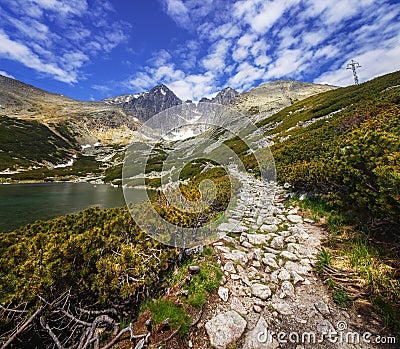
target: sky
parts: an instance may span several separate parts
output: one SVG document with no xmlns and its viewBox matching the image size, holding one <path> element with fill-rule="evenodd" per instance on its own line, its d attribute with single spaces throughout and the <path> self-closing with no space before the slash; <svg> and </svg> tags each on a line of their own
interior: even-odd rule
<svg viewBox="0 0 400 349">
<path fill-rule="evenodd" d="M 342 86 L 354 83 L 352 71 L 345 68 L 353 58 L 362 66 L 357 71 L 360 82 L 400 69 L 400 0 L 394 0 L 181 0 L 0 0 L 0 73 L 51 92 L 60 93 L 79 100 L 97 100 L 118 95 L 146 91 L 158 84 L 165 84 L 183 100 L 190 99 L 196 101 L 203 97 L 212 97 L 220 90 L 229 86 L 241 92 L 264 83 L 280 79 L 289 79 Z"/>
</svg>

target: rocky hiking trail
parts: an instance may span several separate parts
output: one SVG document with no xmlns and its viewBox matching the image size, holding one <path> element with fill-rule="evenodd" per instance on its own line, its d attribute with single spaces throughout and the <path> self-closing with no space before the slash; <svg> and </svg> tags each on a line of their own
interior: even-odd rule
<svg viewBox="0 0 400 349">
<path fill-rule="evenodd" d="M 270 348 L 395 348 L 396 344 L 374 344 L 378 335 L 385 336 L 385 330 L 378 319 L 372 318 L 371 313 L 363 312 L 361 307 L 351 306 L 347 309 L 341 309 L 333 302 L 328 287 L 313 269 L 317 261 L 316 257 L 328 233 L 321 226 L 309 219 L 302 217 L 294 207 L 285 207 L 283 189 L 271 187 L 252 176 L 237 172 L 233 174 L 239 179 L 242 185 L 236 204 L 227 223 L 220 224 L 220 232 L 233 233 L 212 244 L 224 275 L 218 290 L 218 296 L 210 297 L 204 307 L 201 319 L 191 332 L 186 342 L 188 348 L 240 348 L 247 349 Z M 329 338 L 328 332 L 333 333 Z"/>
</svg>

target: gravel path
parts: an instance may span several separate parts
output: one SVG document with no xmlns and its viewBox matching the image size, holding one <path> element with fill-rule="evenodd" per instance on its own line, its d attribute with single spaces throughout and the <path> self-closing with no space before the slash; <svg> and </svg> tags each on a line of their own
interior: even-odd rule
<svg viewBox="0 0 400 349">
<path fill-rule="evenodd" d="M 313 271 L 317 254 L 325 237 L 324 231 L 310 220 L 302 218 L 294 207 L 285 208 L 283 201 L 274 199 L 272 194 L 275 188 L 279 195 L 281 190 L 265 184 L 249 175 L 233 172 L 243 185 L 235 207 L 228 222 L 220 225 L 221 232 L 234 232 L 235 238 L 227 236 L 213 244 L 224 276 L 218 291 L 219 298 L 206 314 L 199 327 L 204 326 L 208 343 L 194 344 L 190 340 L 189 347 L 200 348 L 242 348 L 247 349 L 272 348 L 395 348 L 396 344 L 375 344 L 379 323 L 375 320 L 356 313 L 356 309 L 342 310 L 333 302 L 327 287 Z"/>
</svg>

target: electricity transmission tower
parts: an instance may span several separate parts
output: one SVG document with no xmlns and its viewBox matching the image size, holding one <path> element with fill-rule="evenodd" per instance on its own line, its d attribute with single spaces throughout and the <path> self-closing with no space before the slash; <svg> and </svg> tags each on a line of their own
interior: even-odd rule
<svg viewBox="0 0 400 349">
<path fill-rule="evenodd" d="M 356 86 L 357 84 L 358 86 L 359 82 L 357 74 L 356 69 L 361 67 L 359 63 L 353 60 L 351 60 L 351 63 L 347 64 L 346 70 L 347 69 L 352 69 L 355 83 Z"/>
</svg>

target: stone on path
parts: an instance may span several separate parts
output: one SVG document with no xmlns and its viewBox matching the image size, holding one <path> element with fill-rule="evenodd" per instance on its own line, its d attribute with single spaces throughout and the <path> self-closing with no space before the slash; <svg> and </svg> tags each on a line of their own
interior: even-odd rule
<svg viewBox="0 0 400 349">
<path fill-rule="evenodd" d="M 263 258 L 262 261 L 264 264 L 270 267 L 275 269 L 279 268 L 278 264 L 276 263 L 275 259 L 274 259 L 270 257 L 268 258 Z"/>
<path fill-rule="evenodd" d="M 287 251 L 283 251 L 280 255 L 281 258 L 283 258 L 293 261 L 297 261 L 298 259 L 298 258 L 294 253 Z"/>
<path fill-rule="evenodd" d="M 289 272 L 293 271 L 297 273 L 297 274 L 304 275 L 308 274 L 309 270 L 310 272 L 312 268 L 310 266 L 306 266 L 295 263 L 291 261 L 287 261 L 284 266 Z"/>
<path fill-rule="evenodd" d="M 236 233 L 240 233 L 244 232 L 248 230 L 248 228 L 240 224 L 236 223 L 223 223 L 219 225 L 218 230 L 220 231 Z"/>
<path fill-rule="evenodd" d="M 273 224 L 267 225 L 269 224 L 265 224 L 260 227 L 260 230 L 264 232 L 273 233 L 277 231 L 278 229 L 277 225 Z"/>
<path fill-rule="evenodd" d="M 240 244 L 244 247 L 250 249 L 254 247 L 252 244 L 247 241 L 244 241 Z"/>
<path fill-rule="evenodd" d="M 215 348 L 220 349 L 226 349 L 228 345 L 233 343 L 240 338 L 244 331 L 248 323 L 235 311 L 231 310 L 223 313 L 221 313 L 214 317 L 205 324 L 205 327 L 210 340 L 211 345 Z"/>
<path fill-rule="evenodd" d="M 236 273 L 236 270 L 232 261 L 228 261 L 224 266 L 224 270 L 230 273 Z"/>
<path fill-rule="evenodd" d="M 277 311 L 282 315 L 291 315 L 292 313 L 292 311 L 288 303 L 284 301 L 273 301 L 272 304 L 273 308 Z"/>
<path fill-rule="evenodd" d="M 262 254 L 261 249 L 253 249 L 253 251 L 252 258 L 257 261 L 261 261 L 262 257 Z"/>
<path fill-rule="evenodd" d="M 285 295 L 293 297 L 295 294 L 294 287 L 291 283 L 290 281 L 284 281 L 281 286 L 281 289 L 284 294 L 285 292 Z"/>
<path fill-rule="evenodd" d="M 290 280 L 290 276 L 289 272 L 285 269 L 281 269 L 278 275 L 278 279 L 281 280 Z"/>
<path fill-rule="evenodd" d="M 330 315 L 330 311 L 328 305 L 321 301 L 318 301 L 314 303 L 315 308 L 324 316 Z"/>
<path fill-rule="evenodd" d="M 246 233 L 242 234 L 241 238 L 241 240 L 243 236 L 243 239 L 247 238 L 248 242 L 251 244 L 256 244 L 254 245 L 261 244 L 265 244 L 267 241 L 267 236 L 262 234 L 244 234 Z"/>
<path fill-rule="evenodd" d="M 242 251 L 236 250 L 231 251 L 233 252 L 227 253 L 223 253 L 223 257 L 226 259 L 233 260 L 231 261 L 242 263 L 240 264 L 245 264 L 248 262 L 248 258 L 246 253 Z"/>
<path fill-rule="evenodd" d="M 279 345 L 275 338 L 268 332 L 268 325 L 266 321 L 261 315 L 254 329 L 248 332 L 245 338 L 245 342 L 243 348 L 244 349 L 275 349 L 279 347 Z"/>
<path fill-rule="evenodd" d="M 278 218 L 274 217 L 270 216 L 272 217 L 266 217 L 265 220 L 265 224 L 268 225 L 277 225 L 281 223 L 281 220 Z"/>
<path fill-rule="evenodd" d="M 223 301 L 226 302 L 228 301 L 229 295 L 229 289 L 224 287 L 220 286 L 218 290 L 218 294 Z"/>
<path fill-rule="evenodd" d="M 241 314 L 246 315 L 247 313 L 247 311 L 240 300 L 236 297 L 232 297 L 230 306 L 232 310 L 233 310 Z"/>
<path fill-rule="evenodd" d="M 300 276 L 297 272 L 293 271 L 291 271 L 290 274 L 293 280 L 293 283 L 296 284 L 299 282 L 304 281 L 304 278 Z"/>
<path fill-rule="evenodd" d="M 284 244 L 284 237 L 282 236 L 278 236 L 274 238 L 273 239 L 270 244 L 271 247 L 275 249 L 279 249 L 283 248 Z"/>
<path fill-rule="evenodd" d="M 290 214 L 288 216 L 287 214 L 287 219 L 292 223 L 302 223 L 303 221 L 302 217 L 298 215 Z"/>
<path fill-rule="evenodd" d="M 270 288 L 266 285 L 262 284 L 253 284 L 251 287 L 251 292 L 254 296 L 259 298 L 263 300 L 265 300 L 270 297 L 272 293 Z"/>
<path fill-rule="evenodd" d="M 213 247 L 216 248 L 214 249 L 223 253 L 229 253 L 230 251 L 230 249 L 228 247 L 224 246 L 217 246 Z"/>
<path fill-rule="evenodd" d="M 257 313 L 261 313 L 262 312 L 262 308 L 259 306 L 255 304 L 253 307 L 253 310 Z"/>
</svg>

